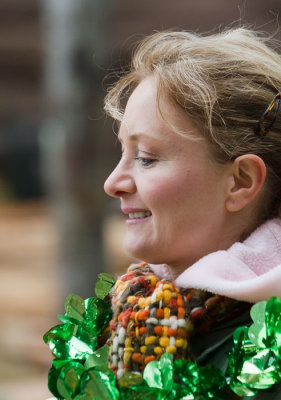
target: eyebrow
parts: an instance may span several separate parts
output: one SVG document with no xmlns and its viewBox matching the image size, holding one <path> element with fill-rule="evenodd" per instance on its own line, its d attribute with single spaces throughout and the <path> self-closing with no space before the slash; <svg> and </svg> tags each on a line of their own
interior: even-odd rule
<svg viewBox="0 0 281 400">
<path fill-rule="evenodd" d="M 139 132 L 140 133 L 136 133 L 130 134 L 128 135 L 128 139 L 132 142 L 134 142 L 138 140 L 138 139 L 143 137 L 153 141 L 155 141 L 159 142 L 160 140 L 157 138 L 151 136 L 145 133 Z M 122 142 L 122 138 L 120 137 L 120 133 L 119 131 L 117 136 L 120 142 Z"/>
</svg>

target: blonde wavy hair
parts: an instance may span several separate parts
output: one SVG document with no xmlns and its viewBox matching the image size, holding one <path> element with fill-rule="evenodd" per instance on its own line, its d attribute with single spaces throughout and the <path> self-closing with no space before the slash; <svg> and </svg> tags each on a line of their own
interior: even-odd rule
<svg viewBox="0 0 281 400">
<path fill-rule="evenodd" d="M 266 190 L 268 194 L 262 213 L 264 219 L 281 214 L 281 116 L 279 115 L 269 133 L 263 137 L 258 137 L 253 131 L 260 118 L 275 95 L 281 91 L 281 56 L 269 45 L 270 39 L 260 34 L 245 28 L 237 28 L 206 36 L 188 32 L 161 32 L 153 34 L 140 43 L 133 55 L 130 70 L 126 73 L 110 88 L 105 100 L 105 111 L 117 121 L 121 121 L 127 99 L 139 83 L 146 77 L 153 74 L 157 83 L 158 101 L 163 88 L 173 103 L 179 106 L 196 125 L 210 146 L 211 153 L 216 161 L 226 163 L 243 154 L 255 154 L 262 158 L 267 167 Z"/>
</svg>

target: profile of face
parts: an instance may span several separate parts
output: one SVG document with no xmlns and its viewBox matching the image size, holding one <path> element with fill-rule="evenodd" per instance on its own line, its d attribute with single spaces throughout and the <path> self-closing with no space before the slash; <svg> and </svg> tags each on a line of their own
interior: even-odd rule
<svg viewBox="0 0 281 400">
<path fill-rule="evenodd" d="M 190 120 L 184 115 L 182 110 L 172 104 L 163 92 L 160 101 L 160 107 L 165 119 L 161 118 L 156 98 L 156 87 L 154 77 L 149 77 L 141 81 L 128 100 L 118 136 L 122 147 L 122 158 L 105 183 L 105 190 L 111 197 L 120 198 L 122 212 L 127 215 L 126 223 L 127 227 L 124 246 L 126 252 L 136 258 L 154 264 L 166 263 L 179 273 L 205 255 L 217 250 L 225 248 L 229 246 L 226 230 L 228 215 L 225 205 L 228 176 L 226 166 L 215 162 L 209 153 L 207 144 Z M 174 132 L 172 126 L 187 133 L 186 137 Z M 199 140 L 190 139 L 187 134 L 198 135 Z"/>
</svg>

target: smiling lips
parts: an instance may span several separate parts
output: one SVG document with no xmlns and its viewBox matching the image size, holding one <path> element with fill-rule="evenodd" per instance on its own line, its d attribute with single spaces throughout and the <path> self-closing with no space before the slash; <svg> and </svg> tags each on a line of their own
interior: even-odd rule
<svg viewBox="0 0 281 400">
<path fill-rule="evenodd" d="M 122 208 L 123 213 L 127 215 L 126 223 L 129 224 L 130 224 L 143 221 L 149 218 L 152 214 L 149 210 L 144 210 L 129 208 Z"/>
<path fill-rule="evenodd" d="M 140 212 L 128 213 L 129 219 L 140 219 L 151 216 L 152 215 L 150 211 L 140 211 L 142 212 L 138 211 Z"/>
</svg>

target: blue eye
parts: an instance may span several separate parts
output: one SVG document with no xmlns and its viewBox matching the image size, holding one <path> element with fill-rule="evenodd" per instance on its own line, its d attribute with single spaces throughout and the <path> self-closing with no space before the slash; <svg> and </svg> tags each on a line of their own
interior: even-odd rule
<svg viewBox="0 0 281 400">
<path fill-rule="evenodd" d="M 136 157 L 135 160 L 139 162 L 141 166 L 145 167 L 149 166 L 154 162 L 157 160 L 148 158 L 141 157 Z"/>
</svg>

